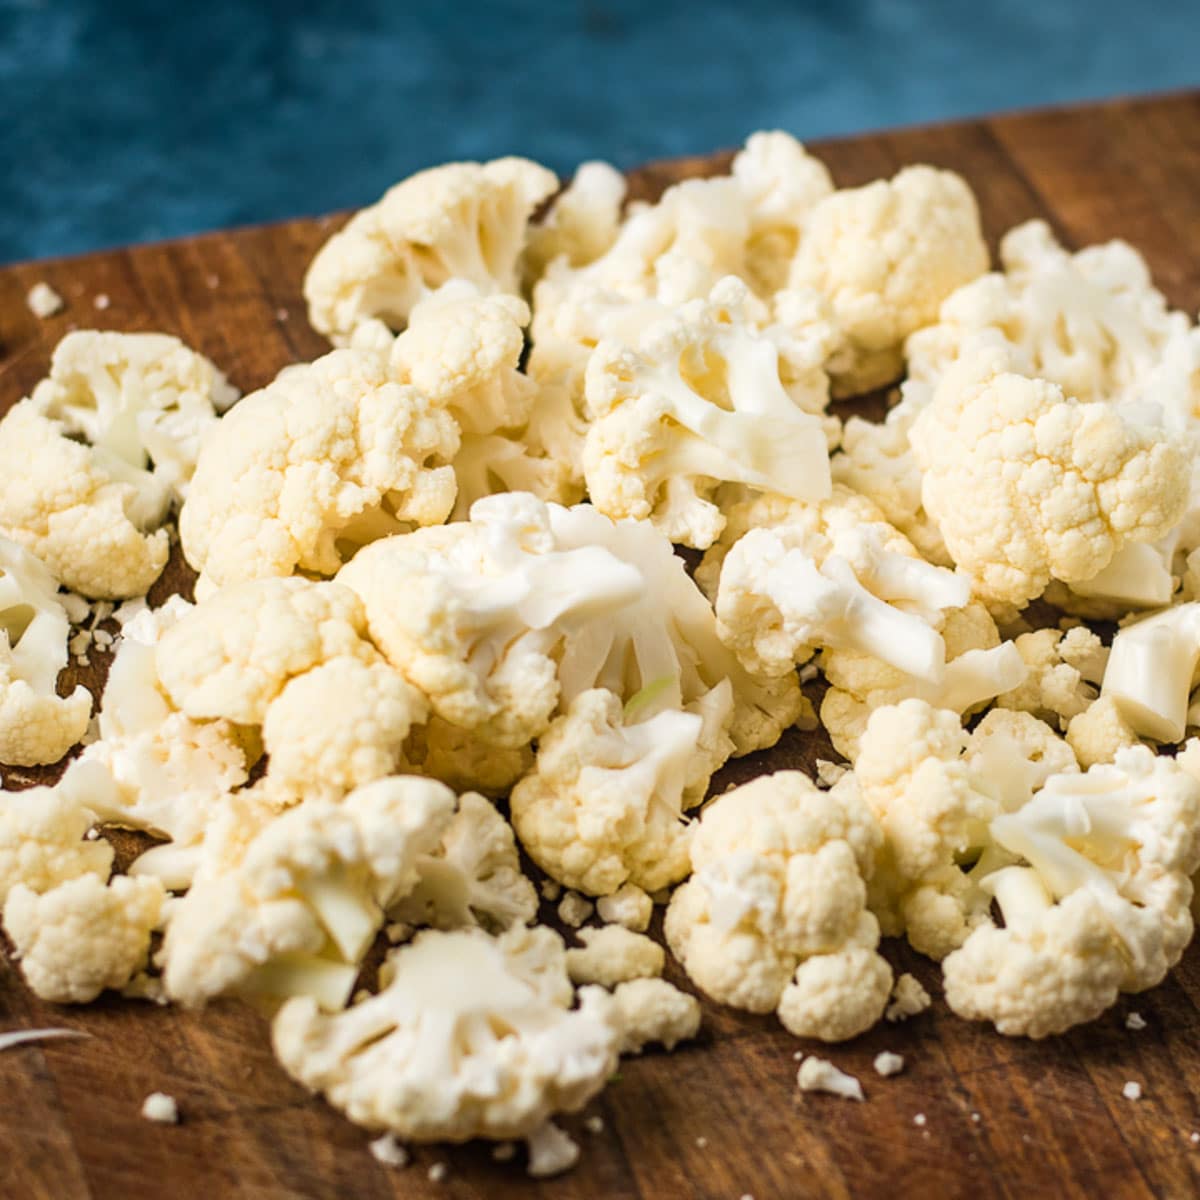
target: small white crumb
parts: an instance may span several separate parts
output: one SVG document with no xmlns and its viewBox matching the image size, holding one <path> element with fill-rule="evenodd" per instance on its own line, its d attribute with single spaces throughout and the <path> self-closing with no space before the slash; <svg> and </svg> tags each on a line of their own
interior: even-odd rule
<svg viewBox="0 0 1200 1200">
<path fill-rule="evenodd" d="M 816 774 L 818 783 L 827 788 L 832 788 L 850 769 L 847 765 L 833 762 L 819 757 L 816 761 Z"/>
<path fill-rule="evenodd" d="M 913 1119 L 913 1124 L 919 1127 L 925 1127 L 927 1120 L 925 1113 L 917 1113 Z"/>
<path fill-rule="evenodd" d="M 517 1147 L 516 1143 L 511 1141 L 496 1143 L 491 1152 L 491 1157 L 493 1161 L 500 1163 L 511 1161 L 516 1155 Z"/>
<path fill-rule="evenodd" d="M 410 1159 L 407 1149 L 397 1141 L 393 1133 L 387 1133 L 367 1144 L 369 1151 L 374 1159 L 381 1164 L 389 1167 L 400 1168 L 406 1167 Z"/>
<path fill-rule="evenodd" d="M 697 1136 L 695 1139 L 695 1144 L 697 1147 L 702 1149 L 707 1147 L 708 1143 L 708 1139 L 703 1136 Z"/>
<path fill-rule="evenodd" d="M 803 1060 L 805 1056 L 805 1051 L 795 1051 L 792 1056 L 794 1061 L 799 1062 Z"/>
<path fill-rule="evenodd" d="M 797 1075 L 797 1085 L 802 1092 L 818 1091 L 862 1102 L 864 1098 L 862 1086 L 858 1079 L 838 1069 L 833 1063 L 815 1056 L 810 1056 L 802 1062 Z"/>
<path fill-rule="evenodd" d="M 99 829 L 93 826 L 86 831 L 85 835 L 85 840 L 94 841 L 99 840 L 102 835 Z"/>
<path fill-rule="evenodd" d="M 141 1110 L 141 1116 L 149 1121 L 165 1124 L 177 1124 L 180 1116 L 176 1100 L 170 1095 L 160 1092 L 152 1092 L 145 1098 Z"/>
<path fill-rule="evenodd" d="M 603 1117 L 598 1115 L 593 1115 L 585 1118 L 584 1123 L 585 1129 L 590 1133 L 596 1135 L 601 1134 L 605 1128 L 605 1123 Z"/>
<path fill-rule="evenodd" d="M 540 883 L 540 893 L 543 898 L 550 902 L 554 902 L 558 900 L 562 894 L 562 887 L 558 882 L 552 879 L 546 878 Z"/>
<path fill-rule="evenodd" d="M 62 296 L 44 281 L 39 281 L 29 291 L 26 298 L 27 307 L 38 319 L 46 319 L 60 312 L 66 306 Z"/>
<path fill-rule="evenodd" d="M 206 285 L 210 290 L 214 290 L 220 285 L 220 278 L 215 274 L 208 274 L 205 280 Z"/>
<path fill-rule="evenodd" d="M 106 310 L 110 307 L 111 303 L 110 297 L 105 293 L 99 293 L 94 297 L 93 304 L 96 309 L 102 311 Z"/>
<path fill-rule="evenodd" d="M 449 1171 L 447 1164 L 443 1162 L 438 1162 L 431 1165 L 428 1170 L 427 1175 L 430 1182 L 437 1183 L 443 1182 L 447 1178 Z"/>
<path fill-rule="evenodd" d="M 905 1020 L 922 1012 L 929 1008 L 932 1002 L 928 993 L 916 978 L 905 972 L 896 979 L 891 1000 L 885 1011 L 886 1019 L 893 1022 Z"/>
<path fill-rule="evenodd" d="M 529 1156 L 527 1175 L 536 1178 L 544 1178 L 561 1174 L 575 1165 L 581 1155 L 579 1147 L 570 1136 L 552 1121 L 547 1121 L 526 1139 Z"/>
<path fill-rule="evenodd" d="M 1127 1100 L 1134 1101 L 1140 1100 L 1143 1095 L 1143 1090 L 1141 1085 L 1135 1081 L 1128 1081 L 1123 1085 L 1122 1094 Z"/>
<path fill-rule="evenodd" d="M 572 928 L 578 928 L 589 918 L 594 910 L 594 904 L 574 891 L 568 891 L 563 897 L 558 906 L 557 911 L 559 919 L 566 925 Z"/>
<path fill-rule="evenodd" d="M 113 645 L 114 639 L 113 635 L 109 631 L 102 629 L 96 629 L 93 635 L 95 643 L 100 649 L 104 650 L 109 649 Z"/>
<path fill-rule="evenodd" d="M 90 629 L 81 629 L 71 637 L 68 643 L 68 648 L 72 656 L 87 665 L 86 657 L 92 641 L 92 633 Z"/>
<path fill-rule="evenodd" d="M 645 932 L 653 913 L 653 903 L 649 895 L 641 888 L 631 883 L 626 883 L 611 895 L 599 898 L 596 903 L 597 911 L 601 919 L 606 923 L 620 925 L 634 932 Z"/>
<path fill-rule="evenodd" d="M 1200 1144 L 1200 1132 L 1193 1131 L 1189 1136 L 1189 1140 L 1190 1140 L 1192 1144 Z"/>
<path fill-rule="evenodd" d="M 873 1063 L 875 1071 L 883 1077 L 889 1077 L 900 1073 L 904 1067 L 904 1058 L 900 1055 L 893 1052 L 884 1051 L 877 1055 Z"/>
<path fill-rule="evenodd" d="M 981 1122 L 981 1114 L 977 1112 L 971 1112 L 971 1118 L 972 1122 L 977 1123 Z"/>
<path fill-rule="evenodd" d="M 1147 1023 L 1140 1013 L 1135 1011 L 1128 1014 L 1125 1021 L 1125 1027 L 1131 1031 L 1141 1031 L 1147 1028 Z"/>
<path fill-rule="evenodd" d="M 406 941 L 413 935 L 414 927 L 410 924 L 399 922 L 393 922 L 385 926 L 385 935 L 390 944 L 395 945 Z"/>
<path fill-rule="evenodd" d="M 744 1193 L 740 1198 L 740 1200 L 754 1200 L 753 1194 L 748 1193 Z"/>
<path fill-rule="evenodd" d="M 799 681 L 801 685 L 811 682 L 818 677 L 819 671 L 815 663 L 810 662 L 803 665 L 799 671 Z"/>
<path fill-rule="evenodd" d="M 276 318 L 279 322 L 287 322 L 289 318 L 289 312 L 284 308 L 277 309 L 275 314 Z"/>
</svg>

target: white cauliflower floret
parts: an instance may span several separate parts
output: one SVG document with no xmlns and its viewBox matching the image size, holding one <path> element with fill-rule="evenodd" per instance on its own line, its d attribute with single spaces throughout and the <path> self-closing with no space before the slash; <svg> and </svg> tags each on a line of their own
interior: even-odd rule
<svg viewBox="0 0 1200 1200">
<path fill-rule="evenodd" d="M 1085 711 L 1098 695 L 1095 685 L 1103 679 L 1108 652 L 1095 634 L 1082 625 L 1065 632 L 1054 629 L 1041 629 L 1020 635 L 1013 641 L 1028 670 L 1025 681 L 1017 688 L 996 698 L 998 708 L 1021 710 L 1065 728 L 1070 720 Z"/>
<path fill-rule="evenodd" d="M 610 249 L 618 235 L 627 186 L 624 176 L 614 167 L 602 161 L 589 161 L 579 166 L 569 184 L 556 196 L 542 220 L 528 229 L 523 264 L 527 282 L 536 282 L 551 262 L 563 258 L 571 268 L 585 267 Z"/>
<path fill-rule="evenodd" d="M 575 1010 L 561 940 L 552 930 L 515 928 L 495 940 L 478 931 L 426 932 L 391 955 L 381 975 L 382 991 L 337 1014 L 323 1015 L 308 996 L 291 999 L 278 1013 L 271 1028 L 275 1053 L 288 1073 L 367 1129 L 387 1129 L 404 1139 L 462 1141 L 475 1137 L 506 1139 L 529 1135 L 555 1113 L 576 1111 L 601 1090 L 617 1064 L 616 1039 L 608 996 L 599 989 L 585 989 Z"/>
<path fill-rule="evenodd" d="M 642 889 L 631 883 L 625 883 L 616 892 L 598 899 L 596 905 L 597 914 L 602 921 L 616 924 L 635 932 L 643 932 L 648 926 L 653 913 L 653 903 L 649 895 Z"/>
<path fill-rule="evenodd" d="M 533 748 L 528 745 L 512 748 L 499 748 L 479 739 L 470 731 L 451 724 L 433 713 L 425 725 L 413 729 L 405 746 L 405 771 L 440 780 L 458 792 L 477 791 L 492 797 L 505 796 L 522 776 L 533 766 Z"/>
<path fill-rule="evenodd" d="M 535 769 L 515 786 L 509 801 L 513 825 L 528 854 L 551 878 L 592 895 L 608 895 L 629 881 L 652 892 L 678 881 L 688 873 L 688 829 L 683 823 L 684 811 L 702 801 L 711 776 L 733 749 L 725 732 L 732 704 L 727 683 L 698 704 L 696 713 L 665 709 L 644 720 L 626 722 L 619 697 L 602 688 L 582 693 L 540 739 Z"/>
<path fill-rule="evenodd" d="M 212 361 L 186 347 L 179 339 L 165 334 L 105 332 L 82 330 L 65 335 L 54 351 L 48 377 L 35 388 L 31 400 L 43 415 L 61 422 L 68 435 L 78 435 L 101 452 L 101 462 L 110 455 L 137 470 L 149 469 L 177 502 L 185 498 L 204 435 L 239 396 Z"/>
<path fill-rule="evenodd" d="M 871 1027 L 881 1016 L 892 986 L 892 971 L 876 951 L 880 927 L 866 908 L 866 884 L 880 840 L 879 825 L 854 791 L 841 787 L 822 793 L 801 772 L 781 772 L 758 779 L 721 796 L 703 812 L 690 847 L 694 876 L 674 893 L 663 925 L 669 945 L 693 981 L 715 1000 L 754 1012 L 775 1011 L 793 1034 L 829 1041 L 845 1040 Z"/>
<path fill-rule="evenodd" d="M 889 383 L 901 373 L 903 341 L 914 331 L 936 320 L 941 302 L 958 287 L 983 273 L 989 262 L 980 228 L 978 210 L 970 187 L 955 173 L 916 165 L 902 170 L 891 181 L 879 180 L 864 187 L 835 191 L 809 212 L 790 277 L 791 284 L 814 287 L 828 297 L 853 351 L 852 363 L 834 375 L 834 394 L 850 395 Z"/>
<path fill-rule="evenodd" d="M 451 463 L 459 446 L 458 426 L 445 404 L 391 378 L 386 360 L 376 353 L 348 348 L 284 370 L 271 384 L 241 401 L 205 439 L 178 528 L 187 561 L 215 585 L 302 571 L 332 576 L 357 547 L 381 537 L 445 520 L 453 507 L 456 489 Z"/>
<path fill-rule="evenodd" d="M 1057 385 L 1011 372 L 1005 353 L 982 347 L 957 362 L 944 376 L 930 405 L 919 415 L 911 431 L 911 443 L 924 472 L 922 493 L 925 509 L 937 524 L 955 563 L 970 578 L 977 595 L 990 604 L 1021 606 L 1040 595 L 1052 578 L 1069 583 L 1097 575 L 1125 543 L 1151 541 L 1165 534 L 1182 516 L 1188 493 L 1188 466 L 1185 456 L 1158 431 L 1126 423 L 1115 409 L 1103 403 L 1068 400 Z"/>
<path fill-rule="evenodd" d="M 403 329 L 414 306 L 428 293 L 451 279 L 465 279 L 483 290 L 516 293 L 518 282 L 518 263 L 532 212 L 559 187 L 555 174 L 527 159 L 504 158 L 485 163 L 453 163 L 422 171 L 394 186 L 374 205 L 360 211 L 317 252 L 303 281 L 311 325 L 336 343 L 344 342 L 364 320 L 377 317 L 396 330 Z"/>
<path fill-rule="evenodd" d="M 1076 755 L 1079 763 L 1085 769 L 1100 763 L 1111 763 L 1121 749 L 1138 745 L 1140 739 L 1125 717 L 1113 697 L 1100 695 L 1084 712 L 1072 718 L 1068 725 L 1066 739 Z"/>
<path fill-rule="evenodd" d="M 91 698 L 84 686 L 77 686 L 69 697 L 60 697 L 56 690 L 59 673 L 67 664 L 70 623 L 53 578 L 42 562 L 16 542 L 0 536 L 0 764 L 30 766 L 56 762 L 85 735 L 91 711 Z"/>
<path fill-rule="evenodd" d="M 192 888 L 172 911 L 162 951 L 166 992 L 173 999 L 193 1007 L 231 990 L 278 996 L 309 990 L 333 1008 L 345 1003 L 361 960 L 383 922 L 385 911 L 417 883 L 419 857 L 434 850 L 453 813 L 454 795 L 439 782 L 397 776 L 364 785 L 339 802 L 313 798 L 278 816 L 252 791 L 233 799 L 210 827 Z"/>
<path fill-rule="evenodd" d="M 38 997 L 57 1003 L 89 1003 L 106 988 L 122 988 L 146 963 L 152 930 L 160 924 L 165 894 L 159 879 L 117 876 L 107 886 L 100 875 L 83 874 L 40 894 L 20 884 L 9 891 L 3 912 L 5 929 L 12 941 L 26 982 Z"/>
<path fill-rule="evenodd" d="M 610 988 L 630 980 L 661 976 L 665 962 L 665 955 L 662 947 L 645 935 L 627 930 L 618 924 L 579 929 L 577 937 L 585 944 L 580 948 L 567 949 L 567 969 L 573 984 L 597 984 Z"/>
<path fill-rule="evenodd" d="M 695 1038 L 701 1026 L 701 1008 L 697 999 L 660 978 L 639 978 L 618 984 L 612 994 L 612 1019 L 618 1031 L 618 1051 L 622 1056 L 640 1054 L 648 1044 L 659 1044 L 670 1053 L 679 1042 Z"/>
<path fill-rule="evenodd" d="M 532 882 L 522 873 L 513 831 L 491 802 L 476 793 L 461 795 L 456 813 L 443 832 L 438 846 L 417 861 L 418 881 L 411 891 L 390 909 L 391 918 L 413 925 L 427 925 L 446 930 L 481 925 L 490 931 L 501 931 L 517 924 L 529 924 L 537 914 L 538 898 Z"/>
<path fill-rule="evenodd" d="M 586 397 L 592 419 L 582 460 L 589 494 L 596 507 L 609 516 L 649 519 L 675 542 L 704 549 L 720 535 L 725 520 L 712 495 L 725 482 L 806 500 L 819 500 L 830 494 L 829 460 L 821 422 L 794 402 L 781 381 L 779 351 L 773 341 L 754 332 L 747 319 L 748 292 L 742 281 L 728 277 L 715 286 L 708 300 L 695 301 L 645 330 L 632 346 L 611 339 L 598 345 L 587 366 Z"/>
</svg>

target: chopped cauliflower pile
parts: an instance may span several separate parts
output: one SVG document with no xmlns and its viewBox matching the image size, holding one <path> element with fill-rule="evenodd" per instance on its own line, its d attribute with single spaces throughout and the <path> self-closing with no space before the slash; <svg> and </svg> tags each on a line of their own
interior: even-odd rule
<svg viewBox="0 0 1200 1200">
<path fill-rule="evenodd" d="M 1121 241 L 1071 252 L 1036 220 L 1007 233 L 993 271 L 970 186 L 953 172 L 917 165 L 863 187 L 840 188 L 796 140 L 781 132 L 751 136 L 726 176 L 678 183 L 653 203 L 627 201 L 621 174 L 591 162 L 564 191 L 548 169 L 518 158 L 440 166 L 399 183 L 320 248 L 303 283 L 311 325 L 333 345 L 242 399 L 210 359 L 167 334 L 72 331 L 56 347 L 45 378 L 0 419 L 0 761 L 10 770 L 0 805 L 0 909 L 10 957 L 42 1000 L 84 1005 L 108 990 L 194 1009 L 240 996 L 272 1014 L 271 1043 L 285 1071 L 366 1130 L 377 1161 L 402 1168 L 411 1142 L 495 1139 L 501 1161 L 524 1142 L 535 1178 L 570 1168 L 582 1151 L 555 1118 L 579 1112 L 614 1078 L 620 1057 L 693 1042 L 706 1002 L 757 1015 L 810 1042 L 835 1043 L 922 1013 L 933 1001 L 914 975 L 892 971 L 888 938 L 926 956 L 952 1013 L 1030 1039 L 1058 1034 L 1161 982 L 1191 942 L 1200 836 L 1200 672 L 1200 330 L 1156 290 L 1140 254 Z M 862 1085 L 805 1047 L 798 1087 L 862 1101 Z M 75 675 L 89 644 L 113 656 L 95 697 Z M 154 1092 L 142 1115 L 174 1123 L 175 1101 Z M 879 1077 L 898 1074 L 906 1059 L 890 1049 L 873 1059 Z M 60 301 L 40 284 L 28 305 L 48 317 Z"/>
</svg>

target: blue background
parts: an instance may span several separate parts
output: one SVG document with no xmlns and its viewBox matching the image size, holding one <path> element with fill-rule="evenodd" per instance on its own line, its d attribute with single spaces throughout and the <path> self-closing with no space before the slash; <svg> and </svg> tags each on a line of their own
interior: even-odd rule
<svg viewBox="0 0 1200 1200">
<path fill-rule="evenodd" d="M 522 152 L 564 172 L 588 157 L 607 157 L 619 164 L 734 145 L 756 127 L 781 127 L 809 137 L 1037 104 L 1183 86 L 1200 81 L 1200 4 L 1195 0 L 1056 0 L 990 6 L 966 0 L 817 0 L 813 3 L 613 0 L 411 4 L 390 0 L 249 3 L 130 0 L 0 0 L 0 261 L 36 257 L 362 204 L 413 169 L 454 158 Z"/>
</svg>

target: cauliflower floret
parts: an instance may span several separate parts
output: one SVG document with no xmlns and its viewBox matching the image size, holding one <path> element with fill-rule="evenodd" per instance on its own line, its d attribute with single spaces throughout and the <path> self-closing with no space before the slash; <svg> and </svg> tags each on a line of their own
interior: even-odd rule
<svg viewBox="0 0 1200 1200">
<path fill-rule="evenodd" d="M 618 235 L 627 187 L 624 176 L 613 166 L 600 160 L 580 164 L 571 181 L 555 198 L 542 220 L 529 228 L 523 262 L 526 280 L 531 284 L 541 277 L 550 263 L 562 257 L 572 269 L 582 267 L 594 261 L 610 249 Z"/>
<path fill-rule="evenodd" d="M 390 378 L 386 360 L 378 354 L 348 348 L 284 370 L 271 384 L 240 402 L 205 439 L 178 528 L 187 561 L 216 585 L 301 571 L 332 576 L 356 548 L 386 535 L 444 521 L 453 507 L 456 487 L 451 463 L 459 447 L 459 429 L 443 398 L 436 400 Z"/>
<path fill-rule="evenodd" d="M 1065 632 L 1047 628 L 1020 635 L 1013 641 L 1028 671 L 1024 682 L 1017 688 L 996 698 L 998 708 L 1024 711 L 1066 728 L 1070 720 L 1086 710 L 1096 697 L 1097 689 L 1093 686 L 1103 679 L 1108 652 L 1095 634 L 1082 625 Z"/>
<path fill-rule="evenodd" d="M 1151 541 L 1164 535 L 1182 517 L 1188 494 L 1188 464 L 1184 455 L 1159 432 L 1126 423 L 1112 406 L 1068 400 L 1057 385 L 1011 372 L 1006 353 L 982 346 L 958 361 L 943 378 L 931 403 L 918 416 L 909 437 L 924 473 L 922 495 L 925 509 L 935 521 L 958 568 L 969 576 L 978 596 L 991 604 L 1021 606 L 1040 595 L 1052 577 L 1068 583 L 1089 578 L 1104 568 L 1125 543 Z"/>
<path fill-rule="evenodd" d="M 172 910 L 161 955 L 167 996 L 192 1007 L 230 991 L 263 993 L 277 997 L 308 990 L 334 1009 L 344 1004 L 363 956 L 383 922 L 385 910 L 417 884 L 419 857 L 434 850 L 453 813 L 454 795 L 440 783 L 411 777 L 395 777 L 369 783 L 337 803 L 315 797 L 278 816 L 257 792 L 240 793 L 210 826 L 192 888 Z"/>
<path fill-rule="evenodd" d="M 178 503 L 186 496 L 204 435 L 239 396 L 212 361 L 186 347 L 179 339 L 165 334 L 105 332 L 82 330 L 65 335 L 54 351 L 48 377 L 33 390 L 32 402 L 44 416 L 61 422 L 68 436 L 78 435 L 101 452 L 101 461 L 110 455 L 138 471 L 148 469 Z"/>
<path fill-rule="evenodd" d="M 792 285 L 811 286 L 828 296 L 853 350 L 852 364 L 834 374 L 834 395 L 853 395 L 889 383 L 901 373 L 903 340 L 914 331 L 936 320 L 941 302 L 957 288 L 986 271 L 989 257 L 980 229 L 978 210 L 970 187 L 958 175 L 926 166 L 907 167 L 889 181 L 880 180 L 861 188 L 838 190 L 818 203 L 809 215 L 789 277 Z"/>
<path fill-rule="evenodd" d="M 618 1031 L 618 1051 L 623 1056 L 640 1054 L 647 1044 L 657 1043 L 670 1053 L 679 1042 L 697 1037 L 701 1023 L 701 1008 L 697 999 L 660 978 L 639 978 L 618 984 L 612 994 L 612 1019 Z"/>
<path fill-rule="evenodd" d="M 417 860 L 418 882 L 390 911 L 391 918 L 414 926 L 428 925 L 445 930 L 480 925 L 496 933 L 517 924 L 529 924 L 537 914 L 538 898 L 532 883 L 522 872 L 513 831 L 491 802 L 478 794 L 468 793 L 460 797 L 457 811 L 443 832 L 439 846 Z"/>
<path fill-rule="evenodd" d="M 725 732 L 732 704 L 727 683 L 698 703 L 696 713 L 667 709 L 636 723 L 626 723 L 619 697 L 602 688 L 582 693 L 541 738 L 534 770 L 515 787 L 510 798 L 511 821 L 528 854 L 550 876 L 566 886 L 594 895 L 611 894 L 628 881 L 652 892 L 682 879 L 688 873 L 688 827 L 682 823 L 683 812 L 702 801 L 711 776 L 733 749 Z"/>
<path fill-rule="evenodd" d="M 285 1004 L 272 1023 L 275 1053 L 288 1073 L 367 1129 L 387 1129 L 404 1139 L 462 1141 L 475 1137 L 506 1139 L 529 1135 L 555 1113 L 576 1111 L 601 1090 L 618 1062 L 609 997 L 600 989 L 584 989 L 574 1010 L 561 939 L 551 929 L 516 927 L 494 940 L 479 931 L 423 932 L 410 944 L 392 953 L 381 975 L 382 990 L 341 1013 L 322 1015 L 311 997 L 298 997 Z"/>
<path fill-rule="evenodd" d="M 1084 711 L 1071 719 L 1067 728 L 1066 739 L 1076 755 L 1079 763 L 1085 769 L 1097 764 L 1113 762 L 1119 750 L 1138 745 L 1140 740 L 1137 734 L 1129 724 L 1113 697 L 1101 695 Z"/>
<path fill-rule="evenodd" d="M 584 472 L 591 501 L 608 516 L 649 519 L 675 542 L 705 549 L 719 537 L 725 519 L 712 497 L 721 483 L 734 483 L 803 500 L 819 500 L 831 494 L 828 454 L 821 421 L 795 403 L 782 384 L 777 344 L 754 332 L 747 319 L 748 291 L 740 280 L 726 277 L 715 286 L 708 300 L 693 301 L 644 331 L 633 346 L 610 339 L 598 345 L 587 366 L 586 399 L 593 419 L 584 450 Z"/>
<path fill-rule="evenodd" d="M 419 172 L 391 188 L 378 203 L 359 212 L 317 252 L 306 274 L 303 287 L 312 326 L 341 345 L 364 320 L 377 317 L 396 330 L 403 329 L 414 306 L 429 292 L 451 279 L 465 279 L 483 290 L 516 293 L 518 282 L 517 271 L 531 213 L 559 187 L 555 174 L 527 159 L 504 158 L 485 163 L 452 163 Z"/>
<path fill-rule="evenodd" d="M 3 913 L 5 930 L 11 938 L 26 981 L 38 997 L 57 1003 L 88 1003 L 106 988 L 122 988 L 146 963 L 152 930 L 160 924 L 165 894 L 160 880 L 117 876 L 106 886 L 103 878 L 89 872 L 39 894 L 20 884 L 9 891 Z"/>
<path fill-rule="evenodd" d="M 596 907 L 597 914 L 602 921 L 616 924 L 635 932 L 644 932 L 648 926 L 653 913 L 653 903 L 649 895 L 642 889 L 631 883 L 626 883 L 610 895 L 601 897 L 597 900 Z"/>
<path fill-rule="evenodd" d="M 606 925 L 599 928 L 582 928 L 577 935 L 584 944 L 582 948 L 568 948 L 566 956 L 568 973 L 574 984 L 597 984 L 610 988 L 630 980 L 661 976 L 665 962 L 664 951 L 658 944 L 643 934 L 632 932 L 618 925 Z"/>
<path fill-rule="evenodd" d="M 801 772 L 781 772 L 757 779 L 718 798 L 703 813 L 691 844 L 692 878 L 674 893 L 663 925 L 668 944 L 692 980 L 715 1000 L 754 1012 L 776 1011 L 790 1032 L 827 1041 L 842 1041 L 864 1031 L 880 1019 L 892 986 L 892 971 L 876 951 L 880 927 L 866 908 L 866 884 L 881 840 L 878 823 L 853 790 L 840 787 L 821 793 Z"/>
<path fill-rule="evenodd" d="M 77 686 L 68 698 L 57 695 L 56 687 L 59 673 L 67 664 L 70 623 L 53 578 L 42 562 L 16 542 L 0 536 L 0 761 L 6 765 L 29 766 L 56 762 L 85 735 L 91 711 L 91 698 L 84 686 Z"/>
<path fill-rule="evenodd" d="M 532 747 L 528 745 L 512 748 L 496 747 L 474 736 L 472 732 L 452 724 L 433 713 L 426 724 L 413 729 L 405 746 L 404 771 L 440 780 L 458 792 L 476 791 L 492 797 L 506 796 L 520 778 L 532 768 L 534 757 Z"/>
<path fill-rule="evenodd" d="M 65 425 L 44 415 L 32 400 L 22 400 L 11 408 L 0 423 L 0 535 L 7 536 L 38 556 L 61 583 L 86 597 L 119 599 L 144 594 L 158 577 L 168 558 L 169 538 L 161 525 L 170 507 L 171 494 L 166 482 L 108 452 L 70 439 Z"/>
<path fill-rule="evenodd" d="M 155 652 L 155 665 L 165 691 L 179 709 L 195 720 L 223 718 L 245 725 L 261 725 L 269 707 L 290 680 L 332 659 L 347 656 L 369 663 L 378 656 L 366 637 L 366 619 L 360 599 L 342 584 L 291 578 L 257 580 L 221 589 L 186 614 L 162 634 Z"/>
</svg>

